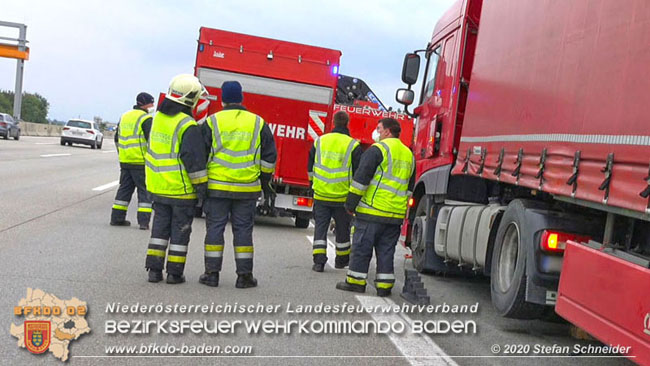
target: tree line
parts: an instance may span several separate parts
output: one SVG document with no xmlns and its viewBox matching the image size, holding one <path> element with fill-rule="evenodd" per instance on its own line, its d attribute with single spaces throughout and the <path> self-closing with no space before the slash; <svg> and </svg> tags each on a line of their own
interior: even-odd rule
<svg viewBox="0 0 650 366">
<path fill-rule="evenodd" d="M 46 98 L 36 93 L 24 93 L 23 96 L 21 110 L 21 119 L 25 121 L 39 123 L 48 123 L 47 116 L 48 114 L 49 104 Z M 5 113 L 13 115 L 13 110 L 14 92 L 10 91 L 4 91 L 0 91 L 0 113 Z"/>
</svg>

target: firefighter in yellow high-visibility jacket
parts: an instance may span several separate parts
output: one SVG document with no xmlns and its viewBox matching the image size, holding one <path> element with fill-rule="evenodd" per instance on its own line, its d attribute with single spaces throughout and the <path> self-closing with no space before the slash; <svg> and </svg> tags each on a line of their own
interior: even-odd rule
<svg viewBox="0 0 650 366">
<path fill-rule="evenodd" d="M 153 120 L 146 159 L 146 184 L 153 197 L 154 218 L 145 265 L 149 272 L 149 282 L 158 282 L 162 280 L 162 271 L 166 256 L 167 283 L 175 284 L 185 282 L 183 274 L 197 199 L 205 196 L 207 181 L 205 154 L 201 131 L 192 116 L 192 110 L 202 95 L 207 93 L 197 78 L 191 75 L 183 74 L 173 78 L 166 96 Z"/>
<path fill-rule="evenodd" d="M 344 291 L 365 292 L 369 265 L 374 251 L 377 258 L 377 268 L 374 282 L 379 296 L 389 296 L 395 283 L 394 266 L 395 247 L 399 237 L 401 225 L 407 209 L 407 201 L 414 186 L 415 174 L 415 166 L 413 154 L 399 139 L 401 129 L 398 121 L 392 118 L 384 118 L 379 121 L 374 136 L 377 142 L 362 154 L 360 165 L 354 176 L 345 206 L 349 212 L 355 212 L 354 227 L 351 257 L 346 281 L 337 283 L 336 288 Z"/>
<path fill-rule="evenodd" d="M 323 272 L 327 257 L 327 232 L 333 217 L 336 227 L 336 247 L 335 268 L 343 268 L 348 265 L 350 250 L 350 226 L 351 216 L 344 208 L 353 174 L 358 166 L 363 151 L 358 141 L 349 136 L 348 124 L 350 116 L 344 111 L 339 111 L 333 115 L 334 128 L 331 132 L 319 137 L 310 151 L 308 163 L 308 172 L 314 193 L 314 204 L 313 208 L 314 224 L 314 231 L 312 255 L 314 263 L 312 269 L 317 272 Z"/>
<path fill-rule="evenodd" d="M 121 116 L 114 138 L 118 151 L 120 166 L 120 184 L 112 208 L 110 224 L 114 226 L 129 226 L 130 222 L 126 219 L 127 209 L 134 191 L 137 187 L 138 206 L 137 213 L 137 218 L 140 229 L 148 230 L 152 209 L 151 199 L 145 187 L 145 154 L 151 126 L 152 118 L 150 111 L 153 107 L 154 99 L 150 94 L 142 92 L 137 95 L 133 109 L 126 112 Z"/>
<path fill-rule="evenodd" d="M 253 227 L 257 200 L 263 190 L 266 197 L 273 196 L 274 192 L 270 186 L 271 175 L 274 171 L 277 155 L 272 133 L 262 117 L 250 112 L 242 105 L 243 93 L 241 84 L 236 81 L 225 81 L 221 88 L 223 110 L 209 116 L 202 126 L 205 146 L 209 153 L 207 165 L 208 183 L 208 192 L 203 208 L 206 214 L 205 261 L 205 273 L 200 277 L 199 282 L 212 287 L 218 286 L 225 243 L 224 232 L 226 224 L 230 219 L 232 226 L 237 279 L 235 284 L 237 288 L 257 287 L 257 281 L 253 276 Z"/>
</svg>

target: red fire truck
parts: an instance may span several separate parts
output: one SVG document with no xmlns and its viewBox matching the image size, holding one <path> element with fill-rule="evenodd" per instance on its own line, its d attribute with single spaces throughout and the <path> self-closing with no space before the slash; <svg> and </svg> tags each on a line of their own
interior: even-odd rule
<svg viewBox="0 0 650 366">
<path fill-rule="evenodd" d="M 206 114 L 212 114 L 222 109 L 220 88 L 223 81 L 236 80 L 242 84 L 245 108 L 264 118 L 273 132 L 278 153 L 278 158 L 272 184 L 277 194 L 275 200 L 261 199 L 257 214 L 275 216 L 293 216 L 297 227 L 304 228 L 308 227 L 313 201 L 310 194 L 307 167 L 308 154 L 316 138 L 332 129 L 332 115 L 338 110 L 346 110 L 351 116 L 350 127 L 351 135 L 365 144 L 371 143 L 371 135 L 381 117 L 393 117 L 401 121 L 404 131 L 402 139 L 410 143 L 412 136 L 412 120 L 404 114 L 386 110 L 381 103 L 362 80 L 338 74 L 341 51 L 202 27 L 200 31 L 194 73 L 208 90 L 210 102 Z"/>
<path fill-rule="evenodd" d="M 639 2 L 558 2 L 507 0 L 458 0 L 437 23 L 427 47 L 406 55 L 401 78 L 409 88 L 397 90 L 397 100 L 407 106 L 413 103 L 421 55 L 426 61 L 420 99 L 412 115 L 417 117 L 413 147 L 418 178 L 400 239 L 411 249 L 416 269 L 437 273 L 484 274 L 491 277 L 492 302 L 501 316 L 529 319 L 554 311 L 608 345 L 631 346 L 630 358 L 641 364 L 650 364 L 650 109 L 650 73 L 646 72 L 650 59 L 650 11 Z"/>
</svg>

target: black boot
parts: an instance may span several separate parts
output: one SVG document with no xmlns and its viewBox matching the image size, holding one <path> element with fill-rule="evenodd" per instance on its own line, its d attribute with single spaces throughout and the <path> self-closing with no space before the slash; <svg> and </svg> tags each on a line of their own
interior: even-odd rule
<svg viewBox="0 0 650 366">
<path fill-rule="evenodd" d="M 387 297 L 391 295 L 391 289 L 389 289 L 377 288 L 377 296 L 382 297 Z"/>
<path fill-rule="evenodd" d="M 163 280 L 163 275 L 161 270 L 148 269 L 148 281 L 154 283 L 155 283 L 159 282 Z"/>
<path fill-rule="evenodd" d="M 205 273 L 201 275 L 199 279 L 199 283 L 204 284 L 211 287 L 217 287 L 219 282 L 219 274 L 220 273 L 217 272 L 213 273 Z"/>
<path fill-rule="evenodd" d="M 340 269 L 344 268 L 349 265 L 349 255 L 345 255 L 347 256 L 337 256 L 335 259 L 335 267 L 336 269 Z"/>
<path fill-rule="evenodd" d="M 110 224 L 112 226 L 129 226 L 131 225 L 130 221 L 126 220 L 121 220 L 123 221 L 111 221 Z"/>
<path fill-rule="evenodd" d="M 166 282 L 169 284 L 179 284 L 185 282 L 185 278 L 184 275 L 177 275 L 168 273 Z"/>
<path fill-rule="evenodd" d="M 236 281 L 236 288 L 247 288 L 256 287 L 257 285 L 257 280 L 253 277 L 252 273 L 247 273 L 249 274 L 244 274 L 238 275 L 238 277 Z"/>
<path fill-rule="evenodd" d="M 346 281 L 341 282 L 337 283 L 336 288 L 340 290 L 355 292 L 361 293 L 365 293 L 365 285 L 351 284 Z"/>
<path fill-rule="evenodd" d="M 314 263 L 312 267 L 312 270 L 316 272 L 324 272 L 324 264 L 322 263 Z"/>
<path fill-rule="evenodd" d="M 142 223 L 140 224 L 139 225 L 139 229 L 142 230 L 149 230 L 149 225 L 146 223 Z"/>
</svg>

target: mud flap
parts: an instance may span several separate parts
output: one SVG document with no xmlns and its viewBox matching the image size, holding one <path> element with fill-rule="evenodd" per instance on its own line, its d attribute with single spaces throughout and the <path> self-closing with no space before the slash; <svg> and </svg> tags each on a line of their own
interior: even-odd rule
<svg viewBox="0 0 650 366">
<path fill-rule="evenodd" d="M 557 291 L 550 290 L 545 287 L 536 285 L 529 276 L 526 280 L 526 285 L 525 298 L 526 302 L 542 305 L 555 305 L 557 297 Z"/>
</svg>

